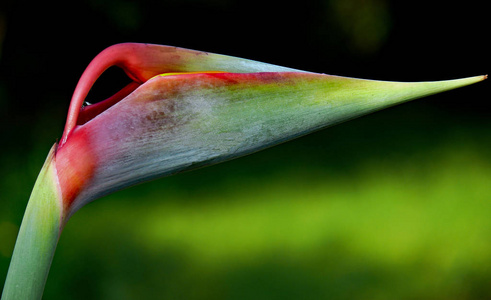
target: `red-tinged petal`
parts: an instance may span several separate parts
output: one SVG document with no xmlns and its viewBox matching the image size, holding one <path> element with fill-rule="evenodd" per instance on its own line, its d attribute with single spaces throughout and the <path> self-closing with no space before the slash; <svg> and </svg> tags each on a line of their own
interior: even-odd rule
<svg viewBox="0 0 491 300">
<path fill-rule="evenodd" d="M 79 163 L 79 169 L 66 184 L 76 183 L 68 195 L 79 193 L 72 201 L 70 214 L 91 200 L 133 184 L 154 178 L 238 157 L 316 130 L 383 108 L 416 98 L 473 83 L 483 79 L 478 77 L 450 81 L 409 83 L 374 81 L 300 72 L 269 72 L 265 73 L 200 73 L 157 76 L 143 84 L 128 96 L 84 124 L 75 128 L 65 146 L 60 151 L 60 155 L 74 140 L 75 144 L 65 156 L 90 161 L 87 165 Z"/>
<path fill-rule="evenodd" d="M 56 153 L 56 169 L 62 194 L 64 212 L 68 212 L 74 199 L 76 199 L 91 180 L 96 172 L 96 168 L 99 164 L 94 153 L 95 149 L 89 142 L 89 138 L 84 130 L 79 133 L 79 134 L 71 136 L 69 143 L 66 143 L 65 147 L 59 148 Z"/>
<path fill-rule="evenodd" d="M 235 72 L 241 73 L 250 72 L 266 72 L 299 71 L 293 69 L 235 57 L 198 51 L 175 47 L 149 44 L 129 43 L 124 43 L 111 46 L 103 51 L 94 58 L 82 75 L 75 90 L 71 101 L 64 132 L 59 146 L 64 145 L 69 135 L 76 125 L 81 107 L 90 89 L 101 74 L 111 66 L 117 66 L 123 69 L 134 82 L 140 84 L 157 75 L 170 72 L 195 72 L 212 71 Z"/>
</svg>

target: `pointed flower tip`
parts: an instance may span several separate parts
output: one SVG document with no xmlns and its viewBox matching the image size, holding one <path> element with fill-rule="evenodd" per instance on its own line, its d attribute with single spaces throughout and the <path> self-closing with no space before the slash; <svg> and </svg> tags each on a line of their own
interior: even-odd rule
<svg viewBox="0 0 491 300">
<path fill-rule="evenodd" d="M 480 82 L 487 79 L 488 75 L 478 75 L 480 76 L 475 76 L 457 79 L 451 80 L 446 80 L 438 82 L 438 81 L 433 83 L 435 83 L 442 89 L 440 90 L 435 90 L 435 92 L 440 92 L 454 89 L 470 85 Z"/>
<path fill-rule="evenodd" d="M 476 83 L 482 81 L 486 80 L 488 78 L 488 74 L 484 74 L 486 75 L 475 76 L 473 77 L 469 77 L 469 79 L 475 79 L 475 81 Z"/>
<path fill-rule="evenodd" d="M 464 86 L 473 84 L 486 80 L 488 77 L 487 73 L 486 75 L 482 75 L 465 78 L 461 79 L 463 81 L 461 86 Z"/>
<path fill-rule="evenodd" d="M 481 75 L 468 77 L 459 79 L 455 79 L 455 81 L 461 81 L 463 85 L 477 83 L 487 79 L 488 77 L 487 73 L 486 75 Z"/>
</svg>

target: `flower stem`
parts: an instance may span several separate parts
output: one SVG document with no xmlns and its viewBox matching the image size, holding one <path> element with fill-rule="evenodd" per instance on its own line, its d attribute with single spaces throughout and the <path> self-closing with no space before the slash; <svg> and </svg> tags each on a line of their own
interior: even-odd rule
<svg viewBox="0 0 491 300">
<path fill-rule="evenodd" d="M 1 300 L 21 299 L 26 300 L 37 299 L 41 299 L 48 274 L 61 230 L 61 207 L 54 165 L 54 146 L 50 152 L 46 161 L 37 179 L 29 200 L 16 242 L 3 291 Z"/>
</svg>

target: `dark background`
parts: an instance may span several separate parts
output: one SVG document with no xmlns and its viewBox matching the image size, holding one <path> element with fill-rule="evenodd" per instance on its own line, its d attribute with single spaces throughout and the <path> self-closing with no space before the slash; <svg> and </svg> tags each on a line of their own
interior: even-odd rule
<svg viewBox="0 0 491 300">
<path fill-rule="evenodd" d="M 116 193 L 81 210 L 69 223 L 61 239 L 46 288 L 45 299 L 143 299 L 147 298 L 192 299 L 324 299 L 491 299 L 491 192 L 487 183 L 491 182 L 491 112 L 489 108 L 489 81 L 395 107 L 232 162 L 160 180 Z M 51 145 L 61 136 L 71 94 L 84 68 L 97 53 L 116 42 L 140 42 L 163 44 L 242 57 L 315 72 L 381 80 L 412 81 L 451 79 L 489 73 L 489 8 L 485 1 L 305 0 L 293 2 L 202 0 L 161 1 L 131 0 L 49 2 L 2 0 L 0 10 L 0 283 L 5 278 L 15 237 L 33 183 Z M 162 240 L 153 242 L 151 231 L 143 225 L 149 213 L 163 207 L 170 213 L 161 217 L 166 220 L 176 215 L 175 238 L 167 223 L 149 225 Z M 116 73 L 90 94 L 102 99 L 118 89 L 120 79 Z M 297 211 L 298 199 L 308 204 L 303 222 L 282 210 L 286 207 Z M 312 231 L 308 225 L 311 218 L 330 229 L 318 230 L 320 237 L 304 240 Z M 306 232 L 292 232 L 292 216 Z M 323 209 L 339 214 L 310 218 Z M 407 223 L 400 220 L 410 212 Z M 285 197 L 285 206 L 276 203 Z"/>
</svg>

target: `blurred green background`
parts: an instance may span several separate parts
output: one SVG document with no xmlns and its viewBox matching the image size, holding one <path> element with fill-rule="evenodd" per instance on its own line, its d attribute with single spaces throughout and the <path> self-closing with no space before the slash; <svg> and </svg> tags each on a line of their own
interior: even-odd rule
<svg viewBox="0 0 491 300">
<path fill-rule="evenodd" d="M 136 186 L 101 199 L 81 209 L 68 223 L 60 239 L 46 287 L 44 299 L 491 299 L 491 119 L 489 81 L 382 111 L 237 160 Z M 489 10 L 485 1 L 306 0 L 294 2 L 203 0 L 134 1 L 128 0 L 51 2 L 2 0 L 0 7 L 0 281 L 3 285 L 19 225 L 33 184 L 51 145 L 61 136 L 71 94 L 86 65 L 101 50 L 114 43 L 130 41 L 172 45 L 248 58 L 311 71 L 372 79 L 411 81 L 449 79 L 489 73 Z M 90 96 L 102 99 L 118 89 L 119 77 L 108 77 Z"/>
</svg>

